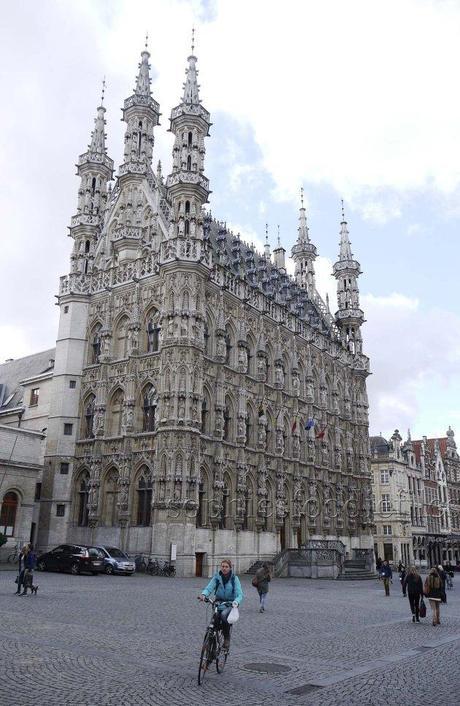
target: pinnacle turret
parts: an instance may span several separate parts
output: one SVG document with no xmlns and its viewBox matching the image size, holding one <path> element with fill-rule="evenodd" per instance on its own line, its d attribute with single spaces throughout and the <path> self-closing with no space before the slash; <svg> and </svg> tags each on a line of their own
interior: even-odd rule
<svg viewBox="0 0 460 706">
<path fill-rule="evenodd" d="M 345 344 L 352 353 L 362 353 L 362 341 L 360 327 L 364 320 L 364 316 L 359 306 L 359 297 L 358 278 L 361 273 L 359 263 L 353 257 L 342 201 L 342 217 L 340 233 L 340 246 L 338 259 L 333 266 L 333 274 L 337 281 L 337 290 L 338 310 L 335 315 L 338 326 L 342 329 Z"/>
<path fill-rule="evenodd" d="M 304 195 L 303 188 L 301 188 L 301 205 L 299 211 L 299 223 L 297 240 L 291 251 L 291 255 L 295 265 L 295 277 L 298 285 L 304 288 L 312 297 L 315 291 L 315 283 L 314 262 L 317 255 L 316 247 L 311 242 L 309 236 L 309 231 L 307 223 L 306 210 L 304 204 Z"/>
<path fill-rule="evenodd" d="M 127 125 L 124 141 L 124 162 L 121 166 L 119 172 L 120 178 L 130 175 L 146 175 L 151 168 L 154 140 L 153 132 L 155 126 L 159 124 L 160 110 L 159 104 L 152 98 L 150 86 L 151 82 L 149 58 L 150 54 L 147 49 L 147 37 L 145 47 L 141 54 L 141 60 L 135 86 L 134 93 L 124 101 L 123 118 Z"/>
</svg>

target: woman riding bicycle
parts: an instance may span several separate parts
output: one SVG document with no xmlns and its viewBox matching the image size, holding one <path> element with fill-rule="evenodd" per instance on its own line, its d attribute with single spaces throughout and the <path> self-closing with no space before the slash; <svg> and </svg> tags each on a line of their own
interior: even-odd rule
<svg viewBox="0 0 460 706">
<path fill-rule="evenodd" d="M 220 571 L 216 572 L 198 598 L 203 601 L 212 594 L 215 594 L 216 600 L 223 603 L 218 609 L 219 613 L 220 623 L 224 638 L 223 648 L 228 651 L 230 644 L 230 626 L 227 619 L 232 607 L 232 603 L 240 605 L 243 599 L 243 595 L 239 578 L 234 574 L 231 561 L 225 558 L 221 563 Z"/>
</svg>

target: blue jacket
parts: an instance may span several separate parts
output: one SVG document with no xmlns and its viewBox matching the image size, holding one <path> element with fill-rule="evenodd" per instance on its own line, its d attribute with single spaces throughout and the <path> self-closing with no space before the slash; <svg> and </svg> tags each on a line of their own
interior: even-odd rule
<svg viewBox="0 0 460 706">
<path fill-rule="evenodd" d="M 30 570 L 34 570 L 36 567 L 37 560 L 37 556 L 33 550 L 31 550 L 27 555 L 25 559 L 25 568 L 29 569 Z"/>
<path fill-rule="evenodd" d="M 214 574 L 207 586 L 203 589 L 202 594 L 208 597 L 214 593 L 217 599 L 231 602 L 236 601 L 240 606 L 243 600 L 243 594 L 239 578 L 232 572 L 230 573 L 228 582 L 224 585 L 221 572 L 219 571 Z"/>
<path fill-rule="evenodd" d="M 380 575 L 386 578 L 392 578 L 392 571 L 391 566 L 387 565 L 382 565 L 381 569 L 380 570 Z"/>
</svg>

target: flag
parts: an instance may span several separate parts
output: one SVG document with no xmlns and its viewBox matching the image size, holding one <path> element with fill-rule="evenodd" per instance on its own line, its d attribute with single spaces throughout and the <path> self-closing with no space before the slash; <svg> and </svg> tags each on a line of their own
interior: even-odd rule
<svg viewBox="0 0 460 706">
<path fill-rule="evenodd" d="M 315 437 L 317 439 L 323 439 L 324 437 L 327 426 L 327 423 L 321 430 L 321 431 L 316 434 Z"/>
<path fill-rule="evenodd" d="M 294 419 L 294 421 L 292 425 L 292 432 L 293 434 L 296 430 L 297 426 L 297 419 Z"/>
<path fill-rule="evenodd" d="M 309 430 L 313 428 L 315 426 L 315 422 L 314 419 L 307 419 L 307 421 L 305 425 L 305 430 Z"/>
</svg>

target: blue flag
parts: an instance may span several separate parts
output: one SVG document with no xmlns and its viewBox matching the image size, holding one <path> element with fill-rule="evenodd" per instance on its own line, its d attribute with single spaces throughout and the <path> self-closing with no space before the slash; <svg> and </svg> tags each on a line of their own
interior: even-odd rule
<svg viewBox="0 0 460 706">
<path fill-rule="evenodd" d="M 315 426 L 315 424 L 314 419 L 308 419 L 305 425 L 305 430 L 309 430 Z"/>
</svg>

